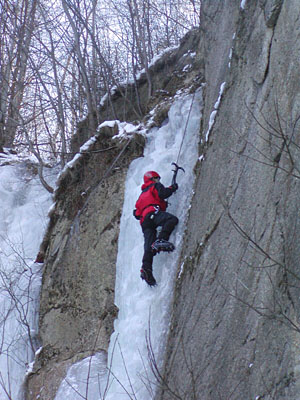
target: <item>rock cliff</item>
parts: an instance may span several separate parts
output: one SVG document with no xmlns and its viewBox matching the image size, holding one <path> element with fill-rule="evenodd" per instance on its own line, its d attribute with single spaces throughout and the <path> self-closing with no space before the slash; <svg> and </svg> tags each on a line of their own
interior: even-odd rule
<svg viewBox="0 0 300 400">
<path fill-rule="evenodd" d="M 299 105 L 299 28 L 300 4 L 296 1 L 233 1 L 215 2 L 203 0 L 200 51 L 203 58 L 206 85 L 204 119 L 202 131 L 203 157 L 187 226 L 182 260 L 184 267 L 176 286 L 164 373 L 161 390 L 157 399 L 187 399 L 299 399 L 299 207 Z M 225 88 L 213 125 L 206 142 L 210 119 L 217 100 L 220 86 L 226 81 Z"/>
<path fill-rule="evenodd" d="M 299 65 L 300 5 L 297 0 L 210 1 L 202 0 L 201 27 L 187 35 L 178 49 L 170 51 L 152 68 L 154 91 L 151 99 L 145 99 L 146 83 L 142 76 L 139 82 L 141 106 L 137 116 L 138 102 L 132 89 L 132 107 L 124 108 L 122 93 L 116 91 L 110 100 L 116 107 L 103 106 L 103 120 L 116 118 L 137 123 L 147 119 L 147 113 L 156 106 L 154 122 L 159 125 L 166 117 L 170 101 L 178 89 L 188 87 L 192 90 L 204 82 L 204 104 L 199 163 L 194 195 L 189 214 L 176 284 L 164 366 L 156 399 L 222 400 L 297 399 L 299 390 L 299 305 L 300 251 L 299 202 L 300 154 L 299 141 L 300 93 Z M 45 260 L 40 312 L 40 335 L 43 348 L 35 363 L 34 371 L 28 380 L 27 399 L 52 400 L 69 364 L 95 351 L 106 351 L 117 310 L 114 305 L 114 285 L 119 221 L 122 208 L 124 180 L 130 160 L 143 155 L 143 137 L 137 134 L 127 142 L 111 139 L 116 132 L 106 128 L 86 153 L 62 175 L 56 193 L 48 231 L 41 248 Z M 88 128 L 83 121 L 72 147 L 76 150 L 89 138 Z"/>
</svg>

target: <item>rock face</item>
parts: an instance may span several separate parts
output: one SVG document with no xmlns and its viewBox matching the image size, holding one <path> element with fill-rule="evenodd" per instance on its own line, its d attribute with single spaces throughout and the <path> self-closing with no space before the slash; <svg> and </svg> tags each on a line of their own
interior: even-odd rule
<svg viewBox="0 0 300 400">
<path fill-rule="evenodd" d="M 213 127 L 202 150 L 204 155 L 197 180 L 182 253 L 183 271 L 177 281 L 163 377 L 157 399 L 195 399 L 208 400 L 299 399 L 299 312 L 300 244 L 299 209 L 300 202 L 299 169 L 299 118 L 300 114 L 299 29 L 300 2 L 296 1 L 233 1 L 215 2 L 203 0 L 202 5 L 202 36 L 200 46 L 204 64 L 206 86 L 204 120 L 201 134 L 204 142 L 210 118 L 222 83 L 226 84 Z"/>
</svg>

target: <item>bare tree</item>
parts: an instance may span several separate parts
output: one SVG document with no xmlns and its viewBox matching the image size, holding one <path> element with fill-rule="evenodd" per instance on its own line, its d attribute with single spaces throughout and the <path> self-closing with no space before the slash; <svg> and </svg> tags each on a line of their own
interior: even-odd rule
<svg viewBox="0 0 300 400">
<path fill-rule="evenodd" d="M 122 85 L 130 80 L 135 83 L 136 105 L 133 111 L 138 119 L 143 115 L 137 81 L 138 73 L 144 70 L 148 84 L 148 98 L 152 93 L 152 82 L 149 67 L 151 59 L 166 46 L 179 43 L 180 38 L 193 24 L 197 7 L 196 0 L 185 0 L 184 4 L 176 0 L 127 0 L 103 2 L 96 0 L 63 0 L 59 2 L 40 0 L 0 0 L 1 13 L 0 24 L 0 148 L 18 146 L 16 148 L 32 152 L 32 145 L 42 159 L 60 159 L 62 165 L 66 163 L 70 140 L 75 132 L 79 119 L 87 118 L 90 135 L 94 133 L 100 118 L 99 107 L 102 96 L 107 93 L 113 114 L 117 115 L 111 101 L 111 89 L 116 86 L 123 99 L 123 112 L 125 117 L 127 106 L 132 107 L 132 100 L 128 98 L 129 91 Z M 24 120 L 26 127 L 26 136 L 24 130 Z"/>
<path fill-rule="evenodd" d="M 62 0 L 63 9 L 70 24 L 74 37 L 74 50 L 77 56 L 79 67 L 80 76 L 82 77 L 83 84 L 85 91 L 86 100 L 88 109 L 88 113 L 89 123 L 90 129 L 95 131 L 97 126 L 97 122 L 95 119 L 96 108 L 97 108 L 93 98 L 90 82 L 88 77 L 88 73 L 86 61 L 83 55 L 82 48 L 82 37 L 81 39 L 80 31 L 76 25 L 76 14 L 72 13 L 71 16 L 72 8 L 70 2 L 66 0 Z"/>
<path fill-rule="evenodd" d="M 1 93 L 0 146 L 12 147 L 18 126 L 19 120 L 19 111 L 21 106 L 26 85 L 26 73 L 31 42 L 35 25 L 35 19 L 37 0 L 21 0 L 23 1 L 13 2 L 3 1 L 2 8 L 4 17 L 1 22 L 1 29 L 2 33 L 1 44 L 1 66 L 0 83 L 4 90 Z"/>
<path fill-rule="evenodd" d="M 2 367 L 0 374 L 0 393 L 6 395 L 5 399 L 11 400 L 15 400 L 16 388 L 15 382 L 16 378 L 15 374 L 18 369 L 21 373 L 26 370 L 27 365 L 32 359 L 39 345 L 37 337 L 37 321 L 34 316 L 36 314 L 35 305 L 37 297 L 37 292 L 36 280 L 39 272 L 34 270 L 27 262 L 24 254 L 23 243 L 13 243 L 8 236 L 1 235 L 1 244 L 5 244 L 6 250 L 0 250 L 0 297 L 1 301 L 0 324 L 0 362 Z M 14 268 L 9 268 L 9 263 L 3 264 L 1 260 L 5 260 L 9 259 Z"/>
</svg>

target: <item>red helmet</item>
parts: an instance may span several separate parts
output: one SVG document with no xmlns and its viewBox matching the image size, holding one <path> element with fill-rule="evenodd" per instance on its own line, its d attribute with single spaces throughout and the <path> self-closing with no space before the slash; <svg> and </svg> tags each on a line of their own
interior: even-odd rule
<svg viewBox="0 0 300 400">
<path fill-rule="evenodd" d="M 149 171 L 144 174 L 144 183 L 148 183 L 149 181 L 153 181 L 154 178 L 160 178 L 160 176 L 157 172 L 153 171 Z"/>
</svg>

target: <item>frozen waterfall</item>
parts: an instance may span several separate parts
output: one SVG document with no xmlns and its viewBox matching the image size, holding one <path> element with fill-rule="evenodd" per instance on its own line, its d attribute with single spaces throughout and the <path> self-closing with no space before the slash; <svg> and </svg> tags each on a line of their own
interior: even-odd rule
<svg viewBox="0 0 300 400">
<path fill-rule="evenodd" d="M 115 331 L 111 338 L 107 366 L 109 372 L 105 374 L 105 365 L 100 353 L 74 364 L 69 370 L 66 378 L 62 383 L 54 400 L 75 400 L 85 398 L 89 400 L 121 400 L 125 399 L 146 400 L 154 398 L 156 384 L 149 364 L 148 349 L 150 344 L 157 366 L 161 365 L 169 321 L 169 311 L 176 275 L 177 264 L 184 232 L 186 219 L 192 195 L 194 179 L 193 169 L 198 158 L 198 144 L 202 103 L 202 93 L 201 89 L 194 94 L 178 95 L 170 109 L 168 117 L 162 127 L 152 129 L 148 132 L 144 156 L 132 162 L 129 168 L 126 182 L 125 197 L 119 235 L 115 302 L 119 309 L 118 318 L 115 322 Z M 139 195 L 144 173 L 149 170 L 156 170 L 161 176 L 161 181 L 166 187 L 172 183 L 172 162 L 176 162 L 179 152 L 181 153 L 177 163 L 185 169 L 185 174 L 179 171 L 177 180 L 180 188 L 170 199 L 168 211 L 176 215 L 180 222 L 170 238 L 177 248 L 172 254 L 159 254 L 154 259 L 153 272 L 158 284 L 155 288 L 148 287 L 146 283 L 140 279 L 140 270 L 143 253 L 143 236 L 139 223 L 132 214 L 135 203 Z M 89 376 L 88 387 L 86 376 Z"/>
<path fill-rule="evenodd" d="M 51 196 L 42 186 L 37 176 L 33 174 L 28 167 L 33 165 L 27 161 L 21 161 L 15 156 L 7 154 L 0 158 L 0 295 L 0 400 L 13 400 L 22 399 L 22 383 L 38 348 L 36 340 L 38 317 L 38 303 L 41 275 L 41 265 L 33 263 L 46 225 L 46 215 L 51 203 Z"/>
</svg>

